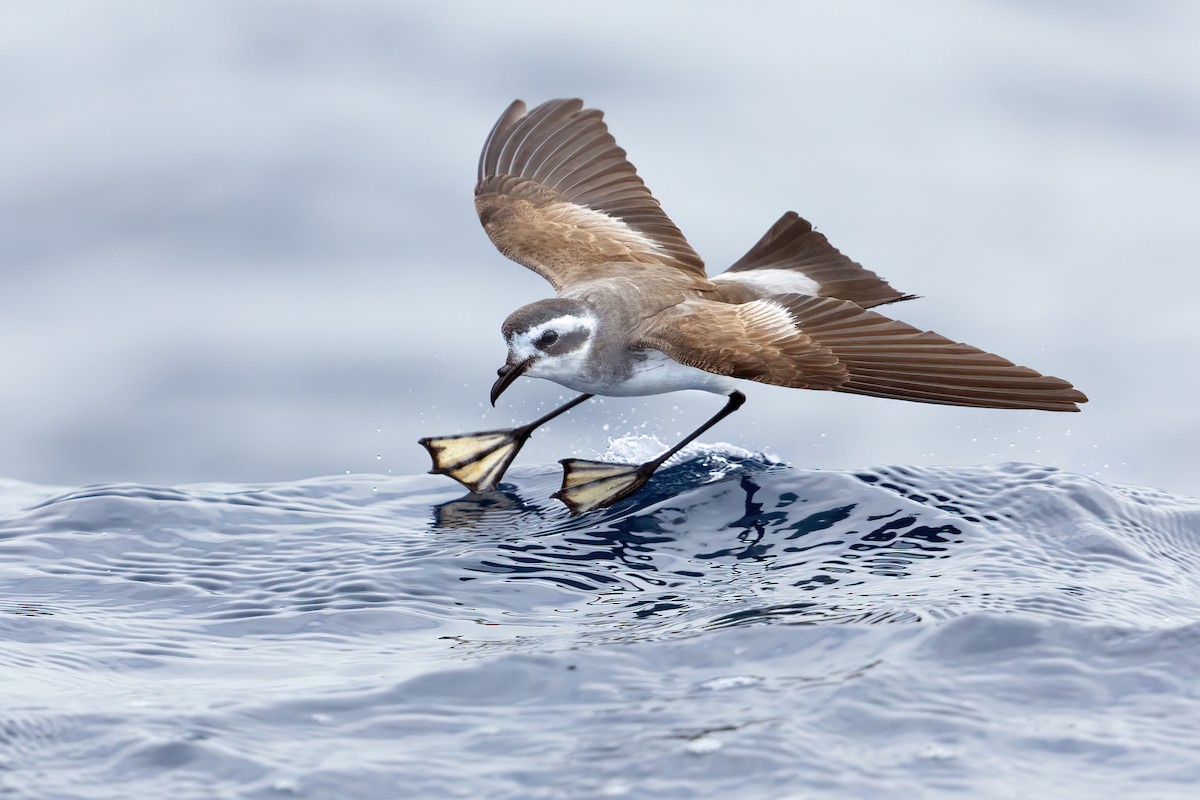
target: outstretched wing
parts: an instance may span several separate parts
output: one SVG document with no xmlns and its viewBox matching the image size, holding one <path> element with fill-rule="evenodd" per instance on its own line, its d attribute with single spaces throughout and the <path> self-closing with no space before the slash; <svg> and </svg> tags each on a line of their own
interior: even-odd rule
<svg viewBox="0 0 1200 800">
<path fill-rule="evenodd" d="M 720 374 L 792 387 L 822 389 L 920 402 L 977 407 L 1074 411 L 1088 399 L 1066 381 L 1047 376 L 994 355 L 869 311 L 851 301 L 789 294 L 735 306 L 700 300 L 686 302 L 658 316 L 639 338 L 638 346 L 658 349 L 678 362 Z"/>
<path fill-rule="evenodd" d="M 784 214 L 749 251 L 725 272 L 711 279 L 721 287 L 735 286 L 744 291 L 744 297 L 769 297 L 780 294 L 795 293 L 849 300 L 864 308 L 910 299 L 916 296 L 899 292 L 876 274 L 841 253 L 807 221 L 790 210 Z"/>
<path fill-rule="evenodd" d="M 705 281 L 704 264 L 650 193 L 609 132 L 598 109 L 583 109 L 580 99 L 551 100 L 527 112 L 524 102 L 514 101 L 497 121 L 481 153 L 475 205 L 487 234 L 502 253 L 545 277 L 556 288 L 603 275 L 605 265 L 616 262 L 672 268 Z"/>
</svg>

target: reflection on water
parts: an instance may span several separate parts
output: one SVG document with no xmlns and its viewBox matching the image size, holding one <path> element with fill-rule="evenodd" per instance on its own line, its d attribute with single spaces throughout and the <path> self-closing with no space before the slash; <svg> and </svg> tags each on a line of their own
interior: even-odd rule
<svg viewBox="0 0 1200 800">
<path fill-rule="evenodd" d="M 496 506 L 473 500 L 475 534 L 499 538 L 491 557 L 466 569 L 521 580 L 543 581 L 579 591 L 597 592 L 601 599 L 638 594 L 621 605 L 640 618 L 675 614 L 695 608 L 685 600 L 691 587 L 711 582 L 716 575 L 732 572 L 757 574 L 754 595 L 781 587 L 813 593 L 836 586 L 847 591 L 873 578 L 901 579 L 934 574 L 934 560 L 950 558 L 956 546 L 981 533 L 966 516 L 952 508 L 922 506 L 919 499 L 898 497 L 896 492 L 855 487 L 845 476 L 777 469 L 749 460 L 736 464 L 736 474 L 706 488 L 707 496 L 692 503 L 675 494 L 684 487 L 704 484 L 705 467 L 694 462 L 666 470 L 643 496 L 632 498 L 590 524 L 556 511 L 534 538 L 505 542 L 512 519 L 509 512 L 526 504 L 515 493 L 504 493 Z M 716 616 L 710 625 L 746 624 L 795 617 L 797 621 L 915 618 L 913 612 L 850 612 L 836 603 L 771 603 Z"/>
<path fill-rule="evenodd" d="M 463 777 L 462 760 L 521 773 L 508 797 L 526 797 L 539 785 L 547 796 L 594 796 L 632 768 L 650 785 L 671 775 L 693 795 L 742 796 L 721 776 L 765 769 L 773 786 L 797 770 L 857 774 L 864 741 L 889 758 L 886 769 L 871 760 L 870 797 L 925 780 L 929 759 L 911 757 L 932 742 L 984 742 L 1000 763 L 951 758 L 958 784 L 973 786 L 1031 764 L 1072 777 L 1079 771 L 1045 761 L 1061 751 L 1028 738 L 1030 719 L 1086 756 L 1098 783 L 1121 780 L 1098 755 L 1120 746 L 1145 774 L 1166 775 L 1200 745 L 1200 709 L 1192 692 L 1200 642 L 1200 504 L 1159 492 L 1109 486 L 1034 465 L 949 469 L 883 468 L 854 474 L 803 470 L 713 453 L 662 471 L 644 492 L 604 511 L 572 518 L 554 499 L 558 470 L 519 470 L 498 494 L 460 497 L 439 478 L 336 477 L 280 485 L 92 486 L 67 491 L 9 483 L 0 517 L 0 565 L 9 596 L 0 606 L 0 677 L 10 689 L 0 775 L 27 797 L 75 796 L 74 785 L 100 779 L 150 797 L 275 796 L 293 786 L 314 797 L 498 796 L 489 782 Z M 1084 720 L 1108 699 L 1103 718 L 1119 722 L 1119 732 L 1056 727 L 1059 719 Z M 405 789 L 395 784 L 397 740 L 414 761 L 404 763 Z M 545 755 L 515 767 L 514 751 Z"/>
</svg>

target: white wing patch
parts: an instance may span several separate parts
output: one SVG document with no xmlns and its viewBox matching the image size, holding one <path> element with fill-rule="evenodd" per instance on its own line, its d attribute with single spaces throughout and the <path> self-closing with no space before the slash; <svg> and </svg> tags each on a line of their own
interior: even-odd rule
<svg viewBox="0 0 1200 800">
<path fill-rule="evenodd" d="M 765 334 L 772 340 L 785 338 L 795 333 L 796 329 L 796 320 L 788 309 L 776 302 L 764 299 L 738 306 L 738 314 L 748 329 L 753 329 L 755 333 Z"/>
<path fill-rule="evenodd" d="M 768 268 L 723 273 L 710 279 L 714 282 L 726 281 L 743 285 L 763 295 L 793 294 L 802 294 L 815 297 L 820 295 L 820 285 L 800 272 L 793 270 Z"/>
</svg>

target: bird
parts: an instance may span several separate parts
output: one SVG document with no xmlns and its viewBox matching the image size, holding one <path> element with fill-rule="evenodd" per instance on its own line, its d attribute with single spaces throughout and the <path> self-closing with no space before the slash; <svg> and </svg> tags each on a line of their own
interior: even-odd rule
<svg viewBox="0 0 1200 800">
<path fill-rule="evenodd" d="M 450 476 L 478 495 L 493 491 L 532 431 L 595 396 L 629 397 L 695 389 L 726 397 L 724 406 L 695 430 L 653 460 L 637 465 L 564 458 L 562 487 L 554 494 L 573 515 L 610 506 L 638 492 L 667 459 L 746 403 L 740 381 L 930 403 L 987 408 L 1076 411 L 1088 398 L 1070 383 L 874 311 L 876 307 L 914 299 L 848 257 L 795 211 L 787 211 L 734 265 L 710 278 L 701 259 L 647 188 L 597 110 L 576 99 L 554 99 L 530 109 L 519 99 L 508 106 L 487 136 L 479 161 L 474 204 L 485 232 L 499 252 L 547 279 L 556 295 L 518 308 L 500 326 L 508 353 L 489 394 L 492 405 L 520 377 L 545 379 L 580 395 L 532 422 L 515 428 L 419 439 L 433 460 L 432 473 Z"/>
</svg>

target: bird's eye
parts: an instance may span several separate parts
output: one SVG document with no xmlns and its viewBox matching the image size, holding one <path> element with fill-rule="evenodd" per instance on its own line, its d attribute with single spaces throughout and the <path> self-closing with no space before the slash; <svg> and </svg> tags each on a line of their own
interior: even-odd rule
<svg viewBox="0 0 1200 800">
<path fill-rule="evenodd" d="M 535 342 L 536 346 L 541 349 L 544 349 L 554 344 L 559 338 L 559 334 L 551 329 L 541 334 Z"/>
</svg>

